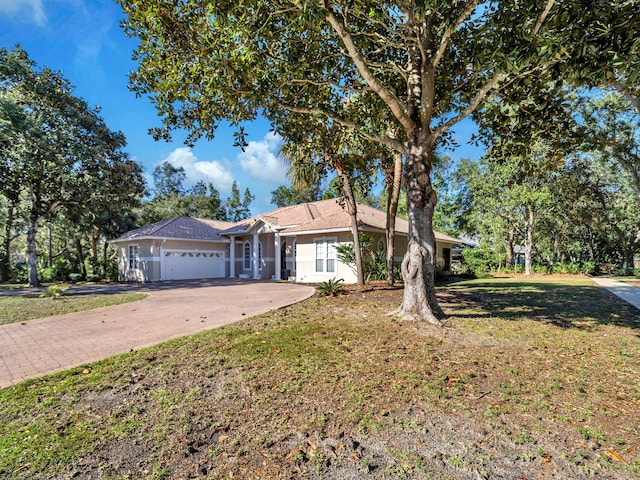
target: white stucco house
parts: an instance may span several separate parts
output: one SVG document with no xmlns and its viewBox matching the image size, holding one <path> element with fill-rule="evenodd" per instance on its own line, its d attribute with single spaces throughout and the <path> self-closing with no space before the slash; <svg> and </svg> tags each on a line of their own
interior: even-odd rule
<svg viewBox="0 0 640 480">
<path fill-rule="evenodd" d="M 236 223 L 185 217 L 176 217 L 133 230 L 112 241 L 118 248 L 119 276 L 121 281 L 149 282 L 166 280 L 234 277 L 260 279 L 287 280 L 309 283 L 316 283 L 339 277 L 347 283 L 355 283 L 357 279 L 353 269 L 337 259 L 335 245 L 350 242 L 351 222 L 348 213 L 333 199 L 280 208 Z M 380 252 L 386 248 L 385 235 L 386 213 L 369 206 L 358 204 L 359 231 L 373 238 L 373 244 Z M 452 246 L 461 240 L 436 232 L 437 264 L 446 271 L 450 268 Z M 396 219 L 396 260 L 400 263 L 406 250 L 408 222 L 402 219 Z"/>
</svg>

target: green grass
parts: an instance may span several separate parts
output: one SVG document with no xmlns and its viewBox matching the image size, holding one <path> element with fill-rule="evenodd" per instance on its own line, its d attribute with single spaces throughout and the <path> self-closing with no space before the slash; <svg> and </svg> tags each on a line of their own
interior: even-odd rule
<svg viewBox="0 0 640 480">
<path fill-rule="evenodd" d="M 0 325 L 25 321 L 33 319 L 88 310 L 108 306 L 137 301 L 146 298 L 148 294 L 140 293 L 87 294 L 65 294 L 63 291 L 61 296 L 57 298 L 49 297 L 41 297 L 39 293 L 31 293 L 0 296 Z"/>
<path fill-rule="evenodd" d="M 536 450 L 550 456 L 556 478 L 579 478 L 580 471 L 597 471 L 602 478 L 640 476 L 639 428 L 640 408 L 638 312 L 611 298 L 586 278 L 514 277 L 451 283 L 439 288 L 441 303 L 450 316 L 442 330 L 385 316 L 401 299 L 401 291 L 356 292 L 329 298 L 316 298 L 242 322 L 19 385 L 0 391 L 0 478 L 72 477 L 145 478 L 211 477 L 278 478 L 281 472 L 307 472 L 310 478 L 333 478 L 328 461 L 381 474 L 426 478 L 454 478 L 456 469 L 487 472 L 486 479 L 508 460 L 515 477 L 537 478 L 542 464 L 533 460 Z M 588 457 L 580 453 L 594 439 L 603 444 Z M 433 462 L 422 447 L 443 453 L 441 463 Z M 610 457 L 613 450 L 627 462 L 597 460 Z M 364 449 L 356 448 L 356 442 L 369 442 Z"/>
</svg>

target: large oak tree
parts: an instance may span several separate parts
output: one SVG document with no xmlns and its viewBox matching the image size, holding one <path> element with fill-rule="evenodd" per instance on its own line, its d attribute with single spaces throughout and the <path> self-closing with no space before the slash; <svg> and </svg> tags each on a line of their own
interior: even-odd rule
<svg viewBox="0 0 640 480">
<path fill-rule="evenodd" d="M 187 142 L 212 137 L 221 118 L 238 124 L 264 114 L 283 137 L 288 137 L 287 127 L 315 116 L 351 129 L 369 141 L 381 143 L 403 155 L 409 221 L 408 250 L 402 265 L 406 285 L 400 315 L 438 323 L 443 314 L 436 300 L 434 282 L 435 239 L 431 223 L 437 198 L 431 180 L 432 154 L 438 142 L 447 142 L 453 126 L 481 107 L 486 96 L 541 74 L 599 83 L 613 76 L 614 63 L 625 62 L 639 45 L 634 36 L 640 10 L 635 0 L 625 2 L 578 0 L 468 1 L 283 0 L 119 0 L 127 16 L 123 28 L 141 41 L 134 55 L 140 66 L 131 76 L 131 86 L 138 94 L 151 96 L 164 120 L 163 127 L 152 130 L 157 138 L 169 138 L 171 130 L 183 128 L 190 132 Z M 356 97 L 361 109 L 345 115 L 345 104 Z M 244 144 L 241 130 L 238 143 Z"/>
</svg>

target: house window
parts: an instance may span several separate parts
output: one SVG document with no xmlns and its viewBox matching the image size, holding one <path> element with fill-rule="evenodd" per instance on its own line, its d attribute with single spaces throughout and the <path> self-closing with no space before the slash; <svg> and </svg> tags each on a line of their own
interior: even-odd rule
<svg viewBox="0 0 640 480">
<path fill-rule="evenodd" d="M 128 261 L 130 270 L 137 270 L 139 267 L 139 259 L 140 261 L 139 252 L 139 245 L 128 245 Z"/>
<path fill-rule="evenodd" d="M 258 261 L 259 269 L 262 270 L 263 265 L 262 258 L 263 260 L 263 255 L 262 242 L 259 242 L 258 245 Z"/>
<path fill-rule="evenodd" d="M 244 270 L 250 270 L 251 268 L 251 244 L 247 241 L 245 241 L 243 247 L 243 266 Z"/>
<path fill-rule="evenodd" d="M 336 252 L 335 248 L 336 238 L 320 238 L 315 240 L 316 273 L 335 273 L 336 269 Z"/>
</svg>

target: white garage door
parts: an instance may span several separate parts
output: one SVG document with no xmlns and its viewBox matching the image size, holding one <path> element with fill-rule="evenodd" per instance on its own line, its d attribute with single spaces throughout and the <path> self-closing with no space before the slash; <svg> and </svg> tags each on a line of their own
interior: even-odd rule
<svg viewBox="0 0 640 480">
<path fill-rule="evenodd" d="M 175 250 L 165 250 L 163 253 L 163 280 L 169 280 L 190 279 L 213 278 L 225 277 L 225 255 L 223 251 L 204 251 L 198 252 Z"/>
</svg>

